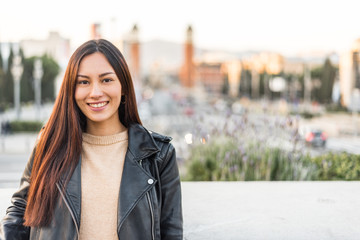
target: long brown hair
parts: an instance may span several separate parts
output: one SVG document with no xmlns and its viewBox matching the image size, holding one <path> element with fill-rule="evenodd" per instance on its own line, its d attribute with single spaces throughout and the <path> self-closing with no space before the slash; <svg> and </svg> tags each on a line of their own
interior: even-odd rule
<svg viewBox="0 0 360 240">
<path fill-rule="evenodd" d="M 69 61 L 60 90 L 59 94 L 55 102 L 52 113 L 42 133 L 36 148 L 30 180 L 30 186 L 24 218 L 24 225 L 33 227 L 46 226 L 50 224 L 52 219 L 53 213 L 59 194 L 56 185 L 61 177 L 65 177 L 66 182 L 70 179 L 71 175 L 79 161 L 82 143 L 82 133 L 86 127 L 86 118 L 77 105 L 74 97 L 76 85 L 76 80 L 80 63 L 85 56 L 98 52 L 103 54 L 111 65 L 120 81 L 122 88 L 122 94 L 126 100 L 121 103 L 119 109 L 119 119 L 126 128 L 135 123 L 142 124 L 138 114 L 134 88 L 129 70 L 125 60 L 121 53 L 113 44 L 106 40 L 102 39 L 99 40 L 91 40 L 83 44 L 74 52 Z"/>
</svg>

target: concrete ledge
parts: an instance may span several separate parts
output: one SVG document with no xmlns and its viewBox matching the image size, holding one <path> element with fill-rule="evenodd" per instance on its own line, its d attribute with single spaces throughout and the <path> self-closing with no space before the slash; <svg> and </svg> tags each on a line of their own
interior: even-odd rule
<svg viewBox="0 0 360 240">
<path fill-rule="evenodd" d="M 217 239 L 236 240 L 240 239 L 253 240 L 271 239 L 275 240 L 288 239 L 296 240 L 327 239 L 350 240 L 360 239 L 360 182 L 183 182 L 183 203 L 185 239 L 194 240 L 207 239 L 205 240 Z"/>
<path fill-rule="evenodd" d="M 4 136 L 5 135 L 0 135 L 0 153 L 17 154 L 21 153 L 25 154 L 30 155 L 31 152 L 34 146 L 35 141 L 36 143 L 37 134 L 31 133 L 20 133 L 16 134 L 12 134 Z"/>
<path fill-rule="evenodd" d="M 313 239 L 320 240 L 354 240 L 359 239 L 360 233 L 360 182 L 182 182 L 184 225 L 184 239 L 189 240 L 225 240 L 256 240 L 279 240 L 283 239 L 300 240 L 309 240 Z M 10 204 L 10 198 L 15 189 L 0 189 L 0 215 L 4 216 L 6 207 Z"/>
</svg>

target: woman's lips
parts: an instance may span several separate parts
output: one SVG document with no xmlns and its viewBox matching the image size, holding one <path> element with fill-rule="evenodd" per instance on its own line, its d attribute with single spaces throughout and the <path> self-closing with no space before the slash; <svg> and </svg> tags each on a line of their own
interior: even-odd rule
<svg viewBox="0 0 360 240">
<path fill-rule="evenodd" d="M 109 102 L 108 101 L 104 101 L 104 102 L 91 103 L 87 103 L 88 107 L 89 105 L 91 109 L 95 111 L 99 111 L 105 108 Z"/>
</svg>

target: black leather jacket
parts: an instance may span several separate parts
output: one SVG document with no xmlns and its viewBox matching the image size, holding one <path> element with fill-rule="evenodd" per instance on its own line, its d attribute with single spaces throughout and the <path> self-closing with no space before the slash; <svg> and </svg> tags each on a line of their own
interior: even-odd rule
<svg viewBox="0 0 360 240">
<path fill-rule="evenodd" d="M 146 240 L 169 239 L 173 240 L 182 239 L 182 215 L 180 182 L 176 159 L 175 150 L 170 142 L 171 138 L 147 131 L 141 125 L 135 124 L 128 128 L 128 148 L 125 159 L 119 197 L 117 222 L 118 226 L 118 236 L 120 240 Z M 55 210 L 52 222 L 49 227 L 31 228 L 23 226 L 23 217 L 25 209 L 33 158 L 31 157 L 22 176 L 20 188 L 12 197 L 12 204 L 7 210 L 6 215 L 0 223 L 0 240 L 21 239 L 50 239 L 55 240 L 78 239 L 79 233 L 81 204 L 80 161 L 66 187 L 63 192 L 63 179 L 56 184 L 60 192 L 59 200 Z"/>
</svg>

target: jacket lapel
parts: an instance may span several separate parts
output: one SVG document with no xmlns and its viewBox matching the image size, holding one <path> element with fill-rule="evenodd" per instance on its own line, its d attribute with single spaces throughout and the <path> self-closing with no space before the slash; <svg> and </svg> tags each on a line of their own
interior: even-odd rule
<svg viewBox="0 0 360 240">
<path fill-rule="evenodd" d="M 152 187 L 155 182 L 155 179 L 143 170 L 139 163 L 135 162 L 132 158 L 128 152 L 125 159 L 120 190 L 118 204 L 118 230 L 126 218 L 137 203 L 139 199 L 143 197 L 144 194 Z M 152 184 L 149 184 L 148 181 L 150 179 L 154 180 Z"/>
<path fill-rule="evenodd" d="M 69 181 L 66 186 L 65 193 L 65 199 L 68 203 L 70 208 L 69 210 L 73 213 L 78 226 L 80 226 L 81 201 L 81 156 L 79 160 L 79 161 Z M 61 186 L 63 188 L 65 181 L 64 177 L 60 180 Z"/>
<path fill-rule="evenodd" d="M 118 229 L 119 231 L 124 221 L 140 199 L 145 195 L 147 191 L 153 187 L 156 181 L 152 176 L 143 169 L 139 162 L 153 154 L 160 151 L 148 131 L 141 126 L 142 125 L 131 125 L 128 130 L 128 150 L 126 154 L 123 170 L 118 203 Z M 149 181 L 150 178 L 154 181 Z"/>
</svg>

